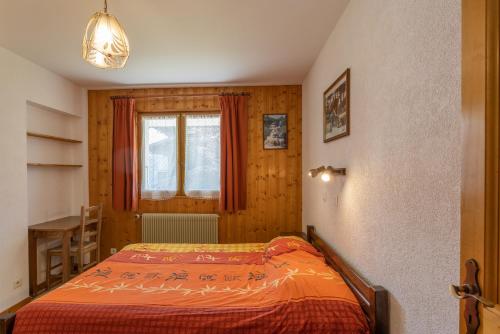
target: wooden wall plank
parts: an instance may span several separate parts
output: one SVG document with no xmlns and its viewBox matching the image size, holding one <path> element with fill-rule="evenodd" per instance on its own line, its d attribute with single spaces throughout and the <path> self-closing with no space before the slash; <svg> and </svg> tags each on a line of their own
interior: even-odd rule
<svg viewBox="0 0 500 334">
<path fill-rule="evenodd" d="M 265 87 L 214 87 L 180 88 L 161 88 L 89 91 L 89 187 L 91 204 L 104 203 L 104 217 L 102 239 L 102 253 L 105 257 L 112 248 L 120 248 L 130 243 L 139 242 L 139 237 L 133 212 L 117 212 L 112 209 L 112 104 L 110 97 L 116 95 L 138 96 L 232 92 L 249 92 L 249 151 L 248 174 L 248 209 L 237 214 L 222 214 L 219 227 L 220 243 L 249 242 L 265 242 L 285 231 L 301 231 L 301 86 L 267 86 Z M 186 198 L 174 198 L 163 201 L 140 200 L 138 212 L 218 213 L 218 201 Z M 217 97 L 204 96 L 202 97 L 183 97 L 168 99 L 137 99 L 137 110 L 157 113 L 166 110 L 202 110 L 219 108 Z M 263 114 L 282 113 L 288 114 L 288 134 L 289 146 L 287 150 L 263 150 Z"/>
</svg>

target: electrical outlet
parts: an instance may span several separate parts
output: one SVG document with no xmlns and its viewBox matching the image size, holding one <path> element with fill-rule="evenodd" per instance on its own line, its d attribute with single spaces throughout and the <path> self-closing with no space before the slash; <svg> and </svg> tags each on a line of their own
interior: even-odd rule
<svg viewBox="0 0 500 334">
<path fill-rule="evenodd" d="M 112 254 L 112 255 L 117 253 L 117 249 L 115 248 L 111 248 L 110 250 L 110 254 Z"/>
<path fill-rule="evenodd" d="M 21 287 L 23 283 L 22 279 L 19 279 L 13 282 L 13 289 L 16 289 Z"/>
</svg>

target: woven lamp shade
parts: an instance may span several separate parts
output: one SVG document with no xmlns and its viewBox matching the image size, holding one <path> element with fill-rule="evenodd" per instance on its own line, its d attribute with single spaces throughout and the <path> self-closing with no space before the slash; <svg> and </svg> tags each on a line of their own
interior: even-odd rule
<svg viewBox="0 0 500 334">
<path fill-rule="evenodd" d="M 129 56 L 129 42 L 124 30 L 116 18 L 105 11 L 101 11 L 94 14 L 91 18 L 87 26 L 83 40 L 82 51 L 83 59 L 95 66 L 101 68 L 123 68 Z"/>
</svg>

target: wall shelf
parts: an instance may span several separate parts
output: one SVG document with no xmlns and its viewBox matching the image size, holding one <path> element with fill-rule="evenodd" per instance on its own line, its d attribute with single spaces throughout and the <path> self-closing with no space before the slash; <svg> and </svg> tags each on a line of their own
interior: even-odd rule
<svg viewBox="0 0 500 334">
<path fill-rule="evenodd" d="M 81 116 L 68 112 L 58 109 L 39 103 L 29 100 L 27 100 L 27 104 L 36 108 L 39 109 L 63 116 L 71 118 L 80 119 L 81 119 Z"/>
<path fill-rule="evenodd" d="M 79 168 L 84 166 L 80 164 L 58 164 L 42 163 L 38 163 L 28 162 L 27 165 L 29 167 L 56 167 L 75 168 Z"/>
<path fill-rule="evenodd" d="M 55 136 L 38 133 L 32 132 L 27 132 L 27 136 L 31 137 L 35 137 L 45 139 L 63 142 L 72 143 L 82 143 L 82 141 L 73 139 Z"/>
</svg>

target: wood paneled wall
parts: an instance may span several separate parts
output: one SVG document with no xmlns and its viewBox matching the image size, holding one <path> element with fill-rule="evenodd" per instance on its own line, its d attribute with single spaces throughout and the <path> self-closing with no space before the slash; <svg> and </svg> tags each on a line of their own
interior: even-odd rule
<svg viewBox="0 0 500 334">
<path fill-rule="evenodd" d="M 113 246 L 119 249 L 127 244 L 139 241 L 139 225 L 135 218 L 135 214 L 130 212 L 117 212 L 112 209 L 112 102 L 110 97 L 116 95 L 139 96 L 218 93 L 223 92 L 250 92 L 248 108 L 249 113 L 248 206 L 247 210 L 234 214 L 221 215 L 219 227 L 219 239 L 221 243 L 265 242 L 285 231 L 301 231 L 301 86 L 269 86 L 267 87 L 220 87 L 111 90 L 89 91 L 88 95 L 89 111 L 89 188 L 91 204 L 104 203 L 104 216 L 102 240 L 102 253 L 105 257 Z M 177 111 L 200 111 L 218 109 L 218 98 L 210 96 L 200 97 L 179 97 L 164 99 L 143 98 L 137 100 L 137 110 L 146 112 Z M 218 201 L 183 198 L 175 198 L 161 201 L 140 200 L 138 212 L 218 213 Z M 263 114 L 269 113 L 288 113 L 288 150 L 263 150 Z"/>
</svg>

